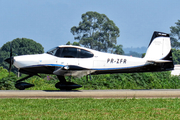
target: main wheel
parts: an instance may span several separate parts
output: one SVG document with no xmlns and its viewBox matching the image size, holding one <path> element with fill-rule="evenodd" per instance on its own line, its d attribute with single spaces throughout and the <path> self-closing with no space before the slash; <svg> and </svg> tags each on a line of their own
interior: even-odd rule
<svg viewBox="0 0 180 120">
<path fill-rule="evenodd" d="M 70 90 L 82 87 L 81 85 L 76 84 L 72 82 L 67 82 L 63 83 L 59 82 L 55 84 L 55 87 L 61 90 Z"/>
</svg>

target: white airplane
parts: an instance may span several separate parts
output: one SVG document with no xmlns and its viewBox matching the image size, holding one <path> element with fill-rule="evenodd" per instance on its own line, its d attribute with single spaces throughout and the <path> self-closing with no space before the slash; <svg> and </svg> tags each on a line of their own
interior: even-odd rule
<svg viewBox="0 0 180 120">
<path fill-rule="evenodd" d="M 34 85 L 28 83 L 20 82 L 39 73 L 48 74 L 53 74 L 58 76 L 59 82 L 55 86 L 56 88 L 63 89 L 74 89 L 82 86 L 71 82 L 66 82 L 65 76 L 70 76 L 81 77 L 85 75 L 109 74 L 116 73 L 122 73 L 145 72 L 149 72 L 166 71 L 174 69 L 174 65 L 172 60 L 171 45 L 169 34 L 164 33 L 160 32 L 154 32 L 145 56 L 144 58 L 140 58 L 121 55 L 106 53 L 86 48 L 77 46 L 67 45 L 58 46 L 54 48 L 43 54 L 29 55 L 24 55 L 12 57 L 12 49 L 11 47 L 10 58 L 4 60 L 10 64 L 10 70 L 13 64 L 22 73 L 28 74 L 29 76 L 17 81 L 15 85 L 16 88 L 22 90 L 26 88 L 34 86 Z"/>
</svg>

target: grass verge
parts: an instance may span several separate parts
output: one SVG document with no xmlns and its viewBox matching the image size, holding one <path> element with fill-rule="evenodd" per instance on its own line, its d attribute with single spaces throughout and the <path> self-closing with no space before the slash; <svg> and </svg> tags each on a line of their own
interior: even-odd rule
<svg viewBox="0 0 180 120">
<path fill-rule="evenodd" d="M 180 102 L 180 99 L 91 99 L 85 98 L 87 99 L 0 99 L 0 119 L 19 119 L 17 120 L 26 119 L 34 119 L 38 120 L 43 119 L 70 119 L 74 120 L 87 119 L 87 120 L 94 119 L 104 120 L 115 119 L 151 119 L 180 119 L 180 110 L 179 106 Z"/>
</svg>

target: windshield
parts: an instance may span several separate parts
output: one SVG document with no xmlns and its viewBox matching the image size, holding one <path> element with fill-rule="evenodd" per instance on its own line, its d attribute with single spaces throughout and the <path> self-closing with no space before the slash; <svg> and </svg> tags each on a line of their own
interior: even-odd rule
<svg viewBox="0 0 180 120">
<path fill-rule="evenodd" d="M 56 48 L 53 48 L 47 51 L 46 53 L 51 55 L 55 55 L 56 51 L 58 48 L 59 47 L 54 47 Z"/>
</svg>

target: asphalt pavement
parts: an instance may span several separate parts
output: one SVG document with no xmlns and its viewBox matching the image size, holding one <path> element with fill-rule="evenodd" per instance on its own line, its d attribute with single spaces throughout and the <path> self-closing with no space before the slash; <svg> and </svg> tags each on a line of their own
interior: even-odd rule
<svg viewBox="0 0 180 120">
<path fill-rule="evenodd" d="M 69 91 L 51 90 L 0 90 L 0 98 L 57 98 L 61 99 L 70 98 L 180 98 L 180 89 L 149 89 L 147 90 L 75 90 Z"/>
</svg>

